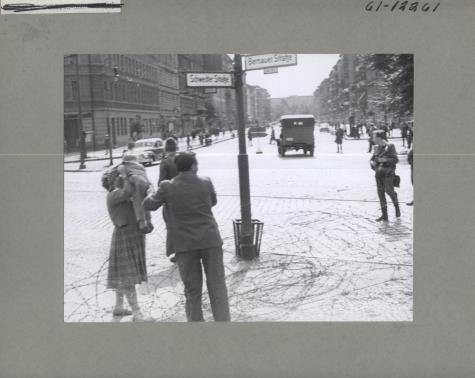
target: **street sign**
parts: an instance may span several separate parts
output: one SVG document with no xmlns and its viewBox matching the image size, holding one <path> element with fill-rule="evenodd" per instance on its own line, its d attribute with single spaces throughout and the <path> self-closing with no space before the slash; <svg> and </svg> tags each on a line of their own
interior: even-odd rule
<svg viewBox="0 0 475 378">
<path fill-rule="evenodd" d="M 263 72 L 265 74 L 271 74 L 278 73 L 278 68 L 276 67 L 272 67 L 268 68 L 265 68 Z"/>
<path fill-rule="evenodd" d="M 245 70 L 254 70 L 267 68 L 272 67 L 277 67 L 297 65 L 297 54 L 265 54 L 261 55 L 253 55 L 245 56 Z"/>
<path fill-rule="evenodd" d="M 187 73 L 186 76 L 187 83 L 187 87 L 233 87 L 233 73 Z"/>
<path fill-rule="evenodd" d="M 209 94 L 213 94 L 217 93 L 217 88 L 213 88 L 205 87 L 204 89 L 204 93 Z"/>
</svg>

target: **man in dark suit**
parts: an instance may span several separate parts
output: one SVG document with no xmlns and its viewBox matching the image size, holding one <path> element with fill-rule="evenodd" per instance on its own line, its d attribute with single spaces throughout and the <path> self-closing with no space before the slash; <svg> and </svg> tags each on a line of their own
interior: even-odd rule
<svg viewBox="0 0 475 378">
<path fill-rule="evenodd" d="M 388 221 L 387 203 L 385 193 L 389 195 L 395 207 L 396 218 L 401 216 L 397 193 L 395 192 L 394 187 L 396 164 L 399 162 L 396 150 L 394 144 L 389 144 L 385 138 L 385 130 L 375 130 L 373 133 L 373 138 L 375 146 L 373 155 L 370 161 L 371 168 L 375 171 L 375 176 L 377 187 L 377 191 L 380 203 L 382 214 L 376 221 Z"/>
<path fill-rule="evenodd" d="M 204 268 L 213 316 L 215 321 L 229 321 L 230 317 L 223 259 L 222 241 L 216 221 L 212 212 L 212 208 L 217 202 L 216 193 L 210 178 L 197 176 L 198 164 L 194 153 L 185 152 L 176 156 L 175 163 L 179 173 L 175 178 L 161 182 L 157 192 L 148 196 L 144 201 L 144 207 L 148 210 L 156 210 L 163 205 L 167 220 L 168 236 L 171 240 L 175 252 L 180 275 L 185 287 L 186 307 L 186 313 L 188 321 L 203 321 L 202 302 L 202 268 Z"/>
<path fill-rule="evenodd" d="M 165 150 L 166 156 L 162 160 L 160 165 L 158 186 L 163 181 L 167 180 L 171 180 L 178 175 L 178 171 L 176 167 L 174 159 L 175 159 L 177 150 L 177 142 L 172 138 L 168 138 L 165 142 Z M 169 258 L 171 262 L 176 263 L 176 257 L 174 252 L 172 243 L 167 230 L 166 253 Z M 166 224 L 167 222 L 167 215 L 164 210 L 163 217 Z"/>
</svg>

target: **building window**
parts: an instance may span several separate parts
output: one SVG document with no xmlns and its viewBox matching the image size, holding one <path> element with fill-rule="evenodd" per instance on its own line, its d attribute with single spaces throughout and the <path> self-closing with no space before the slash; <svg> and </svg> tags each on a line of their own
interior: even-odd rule
<svg viewBox="0 0 475 378">
<path fill-rule="evenodd" d="M 78 85 L 77 81 L 71 81 L 71 92 L 72 98 L 73 100 L 77 100 L 78 96 Z"/>
</svg>

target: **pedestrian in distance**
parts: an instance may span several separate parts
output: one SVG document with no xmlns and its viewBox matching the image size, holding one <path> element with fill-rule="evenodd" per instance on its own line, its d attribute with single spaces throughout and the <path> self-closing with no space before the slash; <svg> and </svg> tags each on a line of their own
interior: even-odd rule
<svg viewBox="0 0 475 378">
<path fill-rule="evenodd" d="M 105 137 L 104 143 L 105 151 L 105 155 L 108 155 L 109 154 L 110 144 L 110 138 L 108 134 L 106 134 Z"/>
<path fill-rule="evenodd" d="M 407 148 L 410 149 L 413 141 L 414 130 L 413 129 L 413 124 L 412 121 L 409 125 L 407 133 Z"/>
<path fill-rule="evenodd" d="M 407 156 L 408 163 L 410 164 L 411 174 L 411 183 L 413 186 L 413 144 L 412 144 Z M 413 206 L 414 204 L 414 200 L 410 201 L 412 202 L 407 203 L 408 206 Z"/>
<path fill-rule="evenodd" d="M 252 136 L 252 132 L 250 127 L 248 130 L 248 134 L 249 146 L 253 146 L 252 141 L 253 137 Z"/>
<path fill-rule="evenodd" d="M 363 132 L 363 124 L 360 120 L 360 122 L 358 122 L 357 127 L 357 139 L 360 140 L 362 132 Z"/>
<path fill-rule="evenodd" d="M 178 175 L 178 171 L 175 163 L 175 159 L 177 151 L 177 146 L 176 141 L 172 138 L 168 138 L 165 143 L 165 158 L 161 160 L 160 168 L 158 185 L 159 187 L 160 183 L 166 180 L 171 180 Z M 168 233 L 169 228 L 167 225 L 166 250 L 166 254 L 172 263 L 176 262 L 176 258 L 172 243 L 172 239 Z M 162 214 L 165 224 L 168 225 L 167 213 L 164 210 Z"/>
<path fill-rule="evenodd" d="M 116 298 L 113 314 L 115 318 L 132 315 L 135 322 L 152 321 L 152 318 L 145 318 L 140 308 L 137 297 L 136 285 L 147 281 L 147 275 L 145 249 L 145 234 L 141 231 L 145 227 L 144 220 L 137 219 L 132 200 L 133 192 L 132 185 L 116 166 L 106 171 L 102 176 L 102 185 L 108 192 L 106 201 L 109 216 L 114 226 L 108 262 L 107 281 L 107 288 L 115 290 Z M 131 309 L 130 311 L 124 307 L 124 295 L 127 300 Z"/>
<path fill-rule="evenodd" d="M 271 132 L 269 144 L 273 144 L 273 143 L 275 140 L 275 131 L 273 125 L 271 128 Z"/>
<path fill-rule="evenodd" d="M 374 145 L 374 152 L 370 162 L 371 167 L 375 172 L 376 185 L 382 214 L 376 221 L 388 221 L 387 203 L 385 194 L 388 194 L 392 201 L 395 209 L 395 213 L 397 218 L 401 216 L 397 194 L 394 188 L 395 186 L 395 181 L 398 177 L 395 173 L 398 160 L 397 152 L 394 145 L 387 142 L 384 138 L 385 132 L 382 130 L 375 130 L 373 133 Z"/>
<path fill-rule="evenodd" d="M 403 146 L 404 148 L 406 143 L 408 132 L 409 127 L 407 123 L 408 122 L 404 122 L 402 127 L 401 130 L 401 134 Z"/>
<path fill-rule="evenodd" d="M 337 153 L 343 153 L 342 146 L 344 134 L 344 130 L 340 127 L 335 131 L 335 142 L 337 145 Z"/>
<path fill-rule="evenodd" d="M 144 202 L 144 208 L 151 210 L 156 210 L 163 205 L 169 221 L 167 226 L 176 254 L 179 273 L 184 285 L 186 317 L 188 321 L 203 321 L 202 298 L 202 287 L 203 283 L 202 270 L 204 269 L 213 317 L 215 321 L 229 321 L 230 317 L 224 268 L 222 242 L 217 223 L 212 212 L 212 208 L 217 202 L 216 193 L 210 178 L 197 176 L 198 164 L 195 154 L 188 152 L 183 152 L 176 156 L 175 163 L 179 173 L 174 179 L 161 182 L 157 192 L 148 196 Z"/>
<path fill-rule="evenodd" d="M 187 134 L 186 140 L 187 146 L 187 150 L 190 150 L 191 148 L 191 139 L 190 134 Z"/>
<path fill-rule="evenodd" d="M 386 123 L 380 122 L 379 125 L 379 130 L 382 130 L 384 132 L 383 137 L 387 142 L 388 139 L 389 129 Z"/>
<path fill-rule="evenodd" d="M 368 153 L 371 153 L 374 145 L 373 137 L 373 133 L 375 129 L 373 124 L 370 124 L 367 130 L 368 136 L 368 140 L 369 144 Z"/>
</svg>

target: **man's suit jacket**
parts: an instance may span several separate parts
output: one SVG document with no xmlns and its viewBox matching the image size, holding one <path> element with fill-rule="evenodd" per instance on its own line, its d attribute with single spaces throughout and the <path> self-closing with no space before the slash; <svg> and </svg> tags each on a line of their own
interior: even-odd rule
<svg viewBox="0 0 475 378">
<path fill-rule="evenodd" d="M 210 178 L 202 177 L 190 172 L 182 172 L 173 179 L 161 182 L 157 192 L 148 196 L 144 201 L 144 207 L 148 210 L 156 210 L 163 205 L 166 216 L 167 230 L 175 253 L 221 246 L 223 244 L 216 221 L 212 212 L 212 208 L 217 202 L 216 193 Z"/>
</svg>

